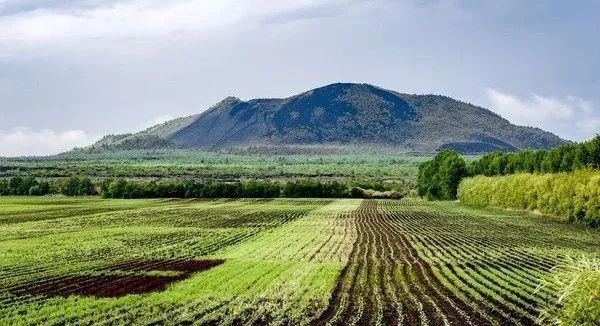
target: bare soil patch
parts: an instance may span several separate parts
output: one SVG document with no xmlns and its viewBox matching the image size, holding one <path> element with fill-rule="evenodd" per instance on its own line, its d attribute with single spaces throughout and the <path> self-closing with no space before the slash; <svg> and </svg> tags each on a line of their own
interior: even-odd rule
<svg viewBox="0 0 600 326">
<path fill-rule="evenodd" d="M 21 296 L 41 295 L 52 296 L 68 296 L 75 295 L 101 297 L 119 297 L 131 294 L 141 294 L 165 290 L 169 284 L 183 280 L 189 277 L 194 273 L 206 270 L 222 264 L 225 260 L 151 260 L 145 261 L 138 260 L 125 262 L 109 267 L 107 271 L 118 271 L 129 272 L 133 274 L 119 275 L 71 275 L 46 279 L 31 283 L 18 286 L 11 291 L 14 295 Z M 150 275 L 138 274 L 152 271 L 168 271 L 179 272 L 175 275 Z"/>
</svg>

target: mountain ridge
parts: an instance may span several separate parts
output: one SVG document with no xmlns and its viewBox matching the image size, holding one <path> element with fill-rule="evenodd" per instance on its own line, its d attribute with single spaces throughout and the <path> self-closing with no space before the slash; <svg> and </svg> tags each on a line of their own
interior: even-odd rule
<svg viewBox="0 0 600 326">
<path fill-rule="evenodd" d="M 523 148 L 546 148 L 556 146 L 566 141 L 557 136 L 537 128 L 514 125 L 504 118 L 490 110 L 442 95 L 428 95 L 406 94 L 367 84 L 343 83 L 334 83 L 285 98 L 261 98 L 244 101 L 234 97 L 227 97 L 202 113 L 175 119 L 134 134 L 109 135 L 85 150 L 176 148 L 191 148 L 214 149 L 233 147 L 330 144 L 341 145 L 362 145 L 369 144 L 402 148 L 408 151 L 428 153 L 449 147 L 463 153 L 482 153 L 494 150 L 511 151 Z"/>
</svg>

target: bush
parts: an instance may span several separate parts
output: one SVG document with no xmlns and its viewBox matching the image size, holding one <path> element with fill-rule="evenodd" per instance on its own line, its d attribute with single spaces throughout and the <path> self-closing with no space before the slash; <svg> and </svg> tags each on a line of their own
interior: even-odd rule
<svg viewBox="0 0 600 326">
<path fill-rule="evenodd" d="M 537 210 L 542 213 L 562 217 L 570 221 L 584 224 L 594 227 L 600 226 L 600 171 L 586 170 L 581 170 L 576 172 L 568 173 L 542 174 L 518 174 L 492 177 L 480 176 L 464 179 L 458 189 L 458 198 L 463 202 L 471 205 L 483 207 L 485 206 L 511 208 L 531 210 Z"/>
<path fill-rule="evenodd" d="M 286 183 L 283 189 L 283 197 L 303 197 L 326 198 L 341 198 L 348 197 L 348 189 L 346 185 L 337 181 L 329 182 L 321 182 L 309 179 L 302 179 L 294 181 L 290 181 Z"/>
<path fill-rule="evenodd" d="M 353 187 L 350 191 L 350 197 L 353 198 L 370 198 L 370 196 L 365 189 L 364 189 L 360 187 Z"/>
<path fill-rule="evenodd" d="M 541 312 L 538 324 L 547 325 L 553 324 L 558 325 L 600 325 L 600 261 L 583 257 L 579 260 L 567 259 L 567 263 L 554 268 L 550 276 L 545 279 L 540 287 L 545 287 L 558 291 L 556 302 L 550 302 Z"/>
<path fill-rule="evenodd" d="M 456 152 L 449 150 L 443 150 L 436 155 L 433 159 L 424 163 L 419 166 L 418 183 L 418 189 L 419 195 L 431 199 L 436 199 L 447 200 L 456 199 L 458 185 L 463 177 L 467 176 L 467 170 L 465 161 Z"/>
</svg>

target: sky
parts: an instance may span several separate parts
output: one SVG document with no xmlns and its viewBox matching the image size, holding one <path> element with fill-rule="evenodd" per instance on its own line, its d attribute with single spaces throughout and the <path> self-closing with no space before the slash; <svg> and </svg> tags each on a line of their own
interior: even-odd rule
<svg viewBox="0 0 600 326">
<path fill-rule="evenodd" d="M 359 82 L 407 93 L 442 94 L 491 109 L 516 124 L 539 127 L 574 141 L 588 139 L 600 131 L 600 1 L 433 0 L 48 0 L 0 0 L 0 156 L 46 155 L 90 144 L 106 134 L 137 131 L 171 118 L 199 113 L 229 95 L 245 99 L 290 96 L 312 88 L 336 82 Z"/>
</svg>

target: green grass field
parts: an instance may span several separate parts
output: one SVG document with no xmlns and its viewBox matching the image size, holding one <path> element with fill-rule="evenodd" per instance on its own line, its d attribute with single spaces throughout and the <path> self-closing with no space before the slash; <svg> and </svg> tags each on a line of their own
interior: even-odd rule
<svg viewBox="0 0 600 326">
<path fill-rule="evenodd" d="M 568 256 L 597 255 L 600 251 L 599 231 L 549 221 L 526 213 L 472 209 L 453 202 L 429 202 L 411 199 L 397 201 L 285 199 L 267 200 L 105 200 L 94 198 L 42 198 L 0 197 L 0 325 L 97 325 L 294 324 L 332 324 L 529 325 L 534 323 L 542 306 L 553 300 L 554 292 L 550 287 L 536 291 L 540 279 Z"/>
</svg>

